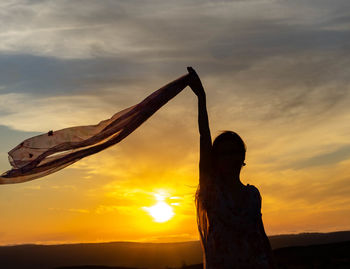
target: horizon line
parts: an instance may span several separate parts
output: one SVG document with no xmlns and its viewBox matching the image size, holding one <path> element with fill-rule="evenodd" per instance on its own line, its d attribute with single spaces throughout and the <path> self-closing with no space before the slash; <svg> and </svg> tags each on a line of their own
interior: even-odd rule
<svg viewBox="0 0 350 269">
<path fill-rule="evenodd" d="M 120 243 L 153 244 L 177 244 L 195 242 L 200 242 L 199 239 L 197 240 L 180 241 L 170 242 L 162 242 L 140 241 L 134 241 L 130 240 L 120 241 L 107 241 L 85 242 L 81 242 L 49 243 L 45 244 L 40 242 L 32 243 L 6 244 L 4 245 L 0 244 L 0 247 L 5 247 L 26 246 L 49 246 L 68 245 L 72 245 L 93 244 L 103 244 Z M 350 232 L 350 230 L 335 230 L 337 231 L 325 232 L 307 232 L 287 233 L 279 234 L 267 235 L 270 239 L 270 237 L 285 236 L 295 235 L 316 234 L 330 234 L 335 233 Z"/>
</svg>

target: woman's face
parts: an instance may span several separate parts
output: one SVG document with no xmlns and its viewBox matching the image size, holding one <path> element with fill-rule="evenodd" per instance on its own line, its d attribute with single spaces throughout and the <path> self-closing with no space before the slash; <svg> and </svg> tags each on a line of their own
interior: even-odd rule
<svg viewBox="0 0 350 269">
<path fill-rule="evenodd" d="M 216 154 L 216 158 L 217 168 L 222 172 L 228 174 L 226 173 L 231 173 L 235 172 L 240 171 L 242 164 L 244 161 L 242 154 L 239 147 L 230 141 L 228 140 L 224 140 L 218 145 Z"/>
</svg>

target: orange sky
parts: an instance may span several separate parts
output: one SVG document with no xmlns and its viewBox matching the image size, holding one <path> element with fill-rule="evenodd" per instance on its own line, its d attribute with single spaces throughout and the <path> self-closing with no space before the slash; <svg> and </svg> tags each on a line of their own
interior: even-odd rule
<svg viewBox="0 0 350 269">
<path fill-rule="evenodd" d="M 86 2 L 83 15 L 69 2 L 35 3 L 3 5 L 4 15 L 23 10 L 21 17 L 13 14 L 13 23 L 4 22 L 4 41 L 0 48 L 1 83 L 0 88 L 0 168 L 3 172 L 9 169 L 7 152 L 25 139 L 40 133 L 72 126 L 94 124 L 111 116 L 118 111 L 135 104 L 160 87 L 186 73 L 186 66 L 191 65 L 197 69 L 206 90 L 210 125 L 213 139 L 222 130 L 232 130 L 239 133 L 247 145 L 247 164 L 242 171 L 241 182 L 256 185 L 262 195 L 262 215 L 267 234 L 310 232 L 324 232 L 350 229 L 350 143 L 349 57 L 349 38 L 341 12 L 342 0 L 335 6 L 326 1 L 320 6 L 314 0 L 307 4 L 298 1 L 292 6 L 282 1 L 252 1 L 247 3 L 224 1 L 185 5 L 181 0 L 174 8 L 169 0 L 159 5 L 152 1 L 141 8 L 131 3 Z M 196 96 L 187 88 L 162 108 L 120 144 L 82 160 L 52 175 L 26 183 L 0 186 L 0 244 L 125 241 L 164 242 L 198 240 L 195 212 L 194 196 L 198 181 L 198 156 L 199 143 Z M 158 224 L 144 208 L 157 204 L 156 194 L 162 194 L 165 202 L 173 208 L 174 216 L 168 221 Z M 310 10 L 307 18 L 300 14 L 300 10 Z"/>
</svg>

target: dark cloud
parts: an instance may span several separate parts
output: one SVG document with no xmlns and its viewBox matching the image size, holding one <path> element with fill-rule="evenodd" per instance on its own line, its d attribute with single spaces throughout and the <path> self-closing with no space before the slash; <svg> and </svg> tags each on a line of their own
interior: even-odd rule
<svg viewBox="0 0 350 269">
<path fill-rule="evenodd" d="M 341 63 L 344 68 L 344 58 L 349 55 L 350 36 L 347 31 L 336 31 L 313 29 L 285 24 L 278 21 L 252 21 L 248 23 L 243 22 L 237 25 L 229 22 L 221 29 L 211 34 L 203 27 L 192 33 L 196 27 L 183 21 L 181 25 L 174 23 L 155 19 L 140 23 L 137 27 L 140 35 L 134 36 L 130 42 L 134 45 L 138 43 L 149 49 L 136 51 L 130 54 L 122 55 L 114 55 L 108 52 L 108 48 L 97 45 L 92 45 L 89 50 L 93 57 L 86 59 L 61 59 L 53 57 L 35 56 L 24 54 L 0 55 L 1 82 L 8 92 L 22 91 L 44 93 L 55 90 L 55 94 L 67 93 L 83 86 L 85 81 L 96 81 L 97 87 L 99 82 L 115 82 L 117 77 L 126 79 L 137 75 L 141 78 L 153 73 L 170 77 L 175 73 L 185 69 L 187 65 L 198 66 L 203 76 L 212 76 L 227 77 L 250 68 L 261 61 L 273 57 L 282 57 L 291 62 L 296 56 L 311 57 L 309 62 L 295 62 L 295 69 L 279 78 L 291 84 L 302 83 L 314 87 L 333 76 L 337 76 L 337 64 Z M 265 74 L 269 71 L 264 69 Z"/>
<path fill-rule="evenodd" d="M 91 59 L 61 59 L 48 57 L 18 54 L 16 55 L 0 55 L 0 84 L 2 87 L 0 93 L 25 93 L 43 96 L 54 96 L 76 94 L 80 94 L 84 91 L 100 89 L 107 85 L 131 83 L 133 78 L 142 73 L 142 70 L 147 70 L 143 64 L 136 64 L 129 60 L 121 58 L 103 58 L 103 57 Z"/>
<path fill-rule="evenodd" d="M 312 167 L 323 166 L 333 165 L 350 158 L 350 145 L 343 145 L 341 147 L 326 153 L 320 154 L 307 159 L 300 160 L 290 165 L 291 168 L 298 169 L 303 169 Z"/>
</svg>

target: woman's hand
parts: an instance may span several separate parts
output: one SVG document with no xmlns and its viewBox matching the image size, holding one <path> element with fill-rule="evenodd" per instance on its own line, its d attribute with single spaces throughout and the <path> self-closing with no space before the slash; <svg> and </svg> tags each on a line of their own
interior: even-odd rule
<svg viewBox="0 0 350 269">
<path fill-rule="evenodd" d="M 204 89 L 200 79 L 198 75 L 195 70 L 191 67 L 187 67 L 187 69 L 190 75 L 189 84 L 189 85 L 195 94 L 199 97 L 201 97 L 205 95 Z"/>
</svg>

